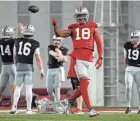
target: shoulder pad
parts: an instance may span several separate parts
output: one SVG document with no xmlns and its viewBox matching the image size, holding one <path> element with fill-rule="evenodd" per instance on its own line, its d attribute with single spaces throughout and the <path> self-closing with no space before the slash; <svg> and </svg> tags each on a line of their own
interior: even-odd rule
<svg viewBox="0 0 140 121">
<path fill-rule="evenodd" d="M 72 24 L 68 26 L 68 29 L 71 29 L 75 27 L 76 26 L 76 22 L 75 24 Z"/>
<path fill-rule="evenodd" d="M 97 28 L 98 27 L 97 23 L 93 22 L 89 22 L 89 24 L 93 25 L 92 26 Z"/>
<path fill-rule="evenodd" d="M 129 46 L 131 43 L 132 42 L 128 42 L 124 43 L 124 48 L 128 48 L 126 47 Z"/>
</svg>

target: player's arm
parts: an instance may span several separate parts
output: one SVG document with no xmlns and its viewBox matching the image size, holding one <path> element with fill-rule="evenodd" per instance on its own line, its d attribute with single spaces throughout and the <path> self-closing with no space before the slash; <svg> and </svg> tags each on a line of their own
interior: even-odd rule
<svg viewBox="0 0 140 121">
<path fill-rule="evenodd" d="M 52 23 L 54 27 L 54 31 L 56 35 L 57 36 L 65 38 L 70 36 L 71 34 L 71 30 L 70 29 L 68 30 L 61 30 L 58 28 L 56 19 L 53 18 L 52 21 Z"/>
<path fill-rule="evenodd" d="M 16 64 L 16 48 L 14 44 L 13 51 L 13 59 L 15 66 Z"/>
<path fill-rule="evenodd" d="M 23 29 L 24 25 L 21 23 L 19 23 L 18 26 L 18 30 L 21 32 Z"/>
<path fill-rule="evenodd" d="M 42 80 L 44 76 L 44 74 L 43 65 L 41 56 L 40 55 L 40 48 L 38 48 L 40 47 L 36 48 L 35 53 L 36 62 L 40 70 L 40 74 L 41 72 L 40 77 Z"/>
<path fill-rule="evenodd" d="M 51 51 L 50 49 L 49 54 L 55 58 L 56 58 L 60 55 L 58 53 L 53 51 L 52 49 Z"/>
<path fill-rule="evenodd" d="M 63 55 L 60 49 L 58 48 L 55 49 L 55 51 L 60 55 L 56 58 L 59 60 L 59 59 L 64 62 L 67 63 L 68 61 L 68 56 L 67 55 L 68 49 L 65 49 Z"/>
<path fill-rule="evenodd" d="M 68 55 L 63 55 L 63 62 L 68 63 Z"/>
<path fill-rule="evenodd" d="M 97 28 L 95 28 L 95 30 L 94 34 L 95 40 L 97 47 L 97 49 L 99 57 L 100 58 L 102 59 L 103 57 L 103 43 L 101 37 Z"/>
<path fill-rule="evenodd" d="M 123 49 L 124 53 L 124 66 L 127 67 L 126 61 L 126 57 L 127 53 L 125 48 Z"/>
<path fill-rule="evenodd" d="M 68 52 L 67 54 L 68 50 L 69 49 L 66 49 L 63 56 L 63 62 L 68 63 Z"/>
</svg>

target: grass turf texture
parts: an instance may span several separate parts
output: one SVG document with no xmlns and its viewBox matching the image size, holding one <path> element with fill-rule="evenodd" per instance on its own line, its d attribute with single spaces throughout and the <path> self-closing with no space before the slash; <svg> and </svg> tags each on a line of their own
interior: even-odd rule
<svg viewBox="0 0 140 121">
<path fill-rule="evenodd" d="M 87 114 L 81 115 L 67 115 L 69 116 L 56 114 L 55 115 L 53 114 L 44 114 L 28 115 L 23 114 L 15 115 L 10 115 L 7 113 L 0 113 L 0 121 L 88 121 L 92 120 L 97 121 L 140 121 L 140 115 L 136 114 L 129 114 L 125 115 L 127 114 L 117 113 L 102 113 L 98 116 L 93 118 L 89 118 Z"/>
</svg>

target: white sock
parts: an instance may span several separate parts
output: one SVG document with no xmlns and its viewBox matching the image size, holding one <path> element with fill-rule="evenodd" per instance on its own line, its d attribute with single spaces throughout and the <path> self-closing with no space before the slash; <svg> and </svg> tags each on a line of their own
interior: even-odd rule
<svg viewBox="0 0 140 121">
<path fill-rule="evenodd" d="M 13 102 L 12 109 L 13 110 L 17 109 L 17 104 L 20 97 L 20 93 L 23 86 L 23 84 L 20 86 L 16 86 L 16 88 L 14 92 Z"/>
<path fill-rule="evenodd" d="M 33 84 L 29 85 L 26 85 L 26 95 L 27 109 L 28 111 L 31 110 L 32 100 L 32 90 Z"/>
</svg>

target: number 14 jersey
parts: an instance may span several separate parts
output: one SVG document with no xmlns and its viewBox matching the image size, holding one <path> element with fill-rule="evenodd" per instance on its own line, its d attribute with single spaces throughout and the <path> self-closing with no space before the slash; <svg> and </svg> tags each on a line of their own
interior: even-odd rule
<svg viewBox="0 0 140 121">
<path fill-rule="evenodd" d="M 4 38 L 0 39 L 0 56 L 1 54 L 2 63 L 13 63 L 13 50 L 15 41 L 16 40 L 12 38 L 6 39 L 7 38 Z"/>
<path fill-rule="evenodd" d="M 124 50 L 126 53 L 126 64 L 129 66 L 140 67 L 140 44 L 135 48 L 134 48 L 132 43 L 130 42 L 126 42 L 124 45 L 124 49 L 126 50 Z"/>
<path fill-rule="evenodd" d="M 18 38 L 15 43 L 16 53 L 16 62 L 19 63 L 29 64 L 33 64 L 33 60 L 34 54 L 36 49 L 40 47 L 40 43 L 37 41 L 33 39 L 19 38 Z"/>
</svg>

